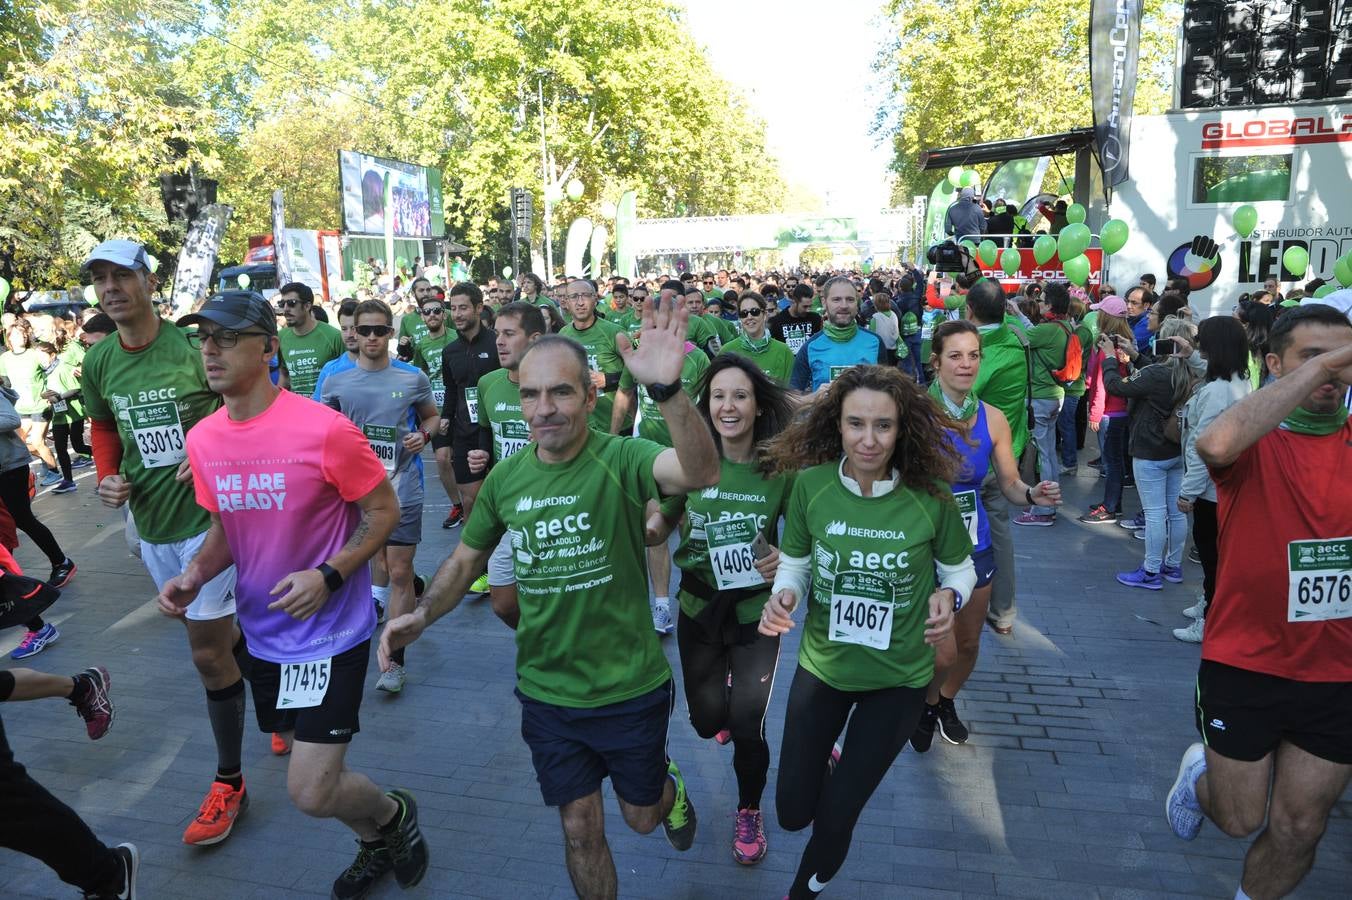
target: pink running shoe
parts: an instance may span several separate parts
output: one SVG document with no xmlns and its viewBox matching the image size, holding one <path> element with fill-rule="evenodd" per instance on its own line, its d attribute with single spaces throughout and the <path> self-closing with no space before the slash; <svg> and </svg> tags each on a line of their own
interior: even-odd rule
<svg viewBox="0 0 1352 900">
<path fill-rule="evenodd" d="M 763 859 L 768 849 L 768 846 L 764 831 L 762 814 L 760 809 L 738 809 L 736 816 L 735 834 L 732 849 L 735 862 L 744 865 L 754 865 Z"/>
<path fill-rule="evenodd" d="M 70 703 L 85 722 L 88 736 L 92 740 L 98 740 L 107 733 L 114 719 L 114 708 L 109 694 L 111 679 L 107 670 L 101 666 L 87 668 L 78 678 L 82 677 L 86 679 L 87 689 L 79 701 L 72 699 Z"/>
<path fill-rule="evenodd" d="M 726 745 L 730 742 L 732 738 L 730 730 L 725 729 L 718 732 L 713 739 L 720 745 Z"/>
</svg>

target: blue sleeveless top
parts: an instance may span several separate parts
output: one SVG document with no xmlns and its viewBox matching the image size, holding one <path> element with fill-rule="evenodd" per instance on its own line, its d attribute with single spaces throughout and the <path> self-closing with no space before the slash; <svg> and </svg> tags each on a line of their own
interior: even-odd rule
<svg viewBox="0 0 1352 900">
<path fill-rule="evenodd" d="M 988 426 L 985 403 L 980 403 L 976 414 L 972 420 L 970 439 L 976 441 L 976 447 L 972 445 L 958 433 L 949 430 L 950 441 L 962 459 L 958 477 L 951 487 L 976 552 L 986 549 L 991 545 L 988 517 L 980 498 L 982 483 L 991 465 L 993 443 Z"/>
</svg>

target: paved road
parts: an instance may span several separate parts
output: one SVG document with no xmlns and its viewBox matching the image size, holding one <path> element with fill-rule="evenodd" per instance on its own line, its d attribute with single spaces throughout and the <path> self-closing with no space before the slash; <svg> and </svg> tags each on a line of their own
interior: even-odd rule
<svg viewBox="0 0 1352 900">
<path fill-rule="evenodd" d="M 1208 825 L 1191 845 L 1173 837 L 1161 812 L 1182 749 L 1195 738 L 1190 701 L 1198 650 L 1171 637 L 1199 587 L 1199 569 L 1186 565 L 1187 582 L 1155 594 L 1118 587 L 1111 573 L 1138 563 L 1142 545 L 1119 527 L 1086 528 L 1065 517 L 1053 528 L 1017 529 L 1020 620 L 1011 638 L 985 634 L 982 660 L 958 703 L 974 735 L 963 748 L 937 742 L 927 756 L 904 752 L 862 816 L 849 860 L 826 894 L 833 898 L 1076 898 L 1233 897 L 1244 847 Z M 246 736 L 245 771 L 253 806 L 226 844 L 205 850 L 185 847 L 179 837 L 207 788 L 215 760 L 202 689 L 190 664 L 181 626 L 154 611 L 152 582 L 126 550 L 119 517 L 98 504 L 87 476 L 74 495 L 39 497 L 36 510 L 64 540 L 81 571 L 51 615 L 64 637 L 30 663 L 63 674 L 99 662 L 111 669 L 118 717 L 108 736 L 92 745 L 68 705 L 52 701 L 5 706 L 5 726 L 18 756 L 43 783 L 80 812 L 107 841 L 134 840 L 142 849 L 142 893 L 150 898 L 267 898 L 321 896 L 353 856 L 349 832 L 335 823 L 310 820 L 290 807 L 285 791 L 285 760 L 270 756 L 267 737 L 252 730 Z M 398 699 L 368 692 L 349 761 L 384 785 L 410 787 L 418 797 L 433 864 L 422 886 L 405 895 L 390 880 L 374 897 L 571 898 L 556 814 L 540 802 L 512 691 L 512 639 L 483 601 L 465 605 L 409 652 L 410 684 Z M 769 820 L 770 855 L 755 869 L 736 866 L 729 849 L 736 794 L 729 748 L 696 738 L 680 702 L 672 728 L 672 752 L 686 774 L 701 821 L 696 845 L 681 855 L 658 835 L 636 836 L 622 826 L 612 797 L 607 807 L 622 896 L 662 898 L 782 897 L 806 836 L 785 833 Z M 1314 870 L 1297 897 L 1345 897 L 1352 872 L 1352 799 L 1338 805 Z M 0 850 L 0 897 L 69 897 L 75 894 L 35 861 Z M 418 570 L 430 573 L 459 535 L 440 530 L 445 505 L 428 508 Z M 796 636 L 789 636 L 767 726 L 777 758 Z M 1102 483 L 1082 476 L 1067 483 L 1068 505 L 1078 513 Z M 17 558 L 46 571 L 27 538 Z M 6 655 L 20 636 L 11 630 L 0 637 Z M 772 767 L 766 798 L 771 807 L 778 772 Z"/>
</svg>

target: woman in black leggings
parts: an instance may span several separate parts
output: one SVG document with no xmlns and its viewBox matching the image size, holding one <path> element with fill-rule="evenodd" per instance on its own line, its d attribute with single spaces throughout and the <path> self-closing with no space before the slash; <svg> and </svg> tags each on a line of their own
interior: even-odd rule
<svg viewBox="0 0 1352 900">
<path fill-rule="evenodd" d="M 686 698 L 692 724 L 701 738 L 731 737 L 739 800 L 732 846 L 734 859 L 745 866 L 760 862 L 768 849 L 760 806 L 771 756 L 763 727 L 778 660 L 779 637 L 758 634 L 757 623 L 777 566 L 777 531 L 792 481 L 788 474 L 768 475 L 758 457 L 758 445 L 782 431 L 792 416 L 784 390 L 745 357 L 729 354 L 715 358 L 700 380 L 697 405 L 711 429 L 721 455 L 721 472 L 717 486 L 671 498 L 648 523 L 648 542 L 662 544 L 684 512 L 680 544 L 674 559 L 681 572 L 677 637 Z"/>
<path fill-rule="evenodd" d="M 834 379 L 826 395 L 769 446 L 778 471 L 798 471 L 786 513 L 778 572 L 759 624 L 761 633 L 778 637 L 795 626 L 793 614 L 803 598 L 808 600 L 797 670 L 790 690 L 780 761 L 776 804 L 780 826 L 791 831 L 814 827 L 788 896 L 795 900 L 816 897 L 844 864 L 856 820 L 920 720 L 926 688 L 934 676 L 934 645 L 951 635 L 954 613 L 976 584 L 969 534 L 948 486 L 960 465 L 944 428 L 960 428 L 910 378 L 891 367 L 855 366 Z M 849 721 L 838 763 L 828 766 L 836 739 Z"/>
<path fill-rule="evenodd" d="M 0 502 L 7 508 L 17 527 L 30 537 L 51 562 L 52 570 L 49 584 L 60 589 L 75 575 L 76 566 L 66 555 L 48 528 L 39 521 L 33 513 L 29 491 L 29 451 L 17 432 L 23 422 L 13 406 L 15 394 L 7 389 L 0 389 Z M 24 659 L 35 655 L 60 637 L 57 629 L 39 616 L 25 624 L 27 632 L 22 642 L 11 654 L 11 659 Z"/>
</svg>

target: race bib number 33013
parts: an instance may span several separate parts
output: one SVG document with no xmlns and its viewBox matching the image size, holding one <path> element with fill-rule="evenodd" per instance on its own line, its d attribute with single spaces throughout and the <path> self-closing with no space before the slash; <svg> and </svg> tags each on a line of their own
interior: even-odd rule
<svg viewBox="0 0 1352 900">
<path fill-rule="evenodd" d="M 1289 580 L 1288 593 L 1288 622 L 1309 622 L 1352 618 L 1352 537 L 1330 539 L 1294 541 L 1288 545 Z"/>
<path fill-rule="evenodd" d="M 144 467 L 148 469 L 180 465 L 187 457 L 184 432 L 176 403 L 171 400 L 140 406 L 129 407 L 127 411 L 130 421 L 133 437 Z"/>
</svg>

